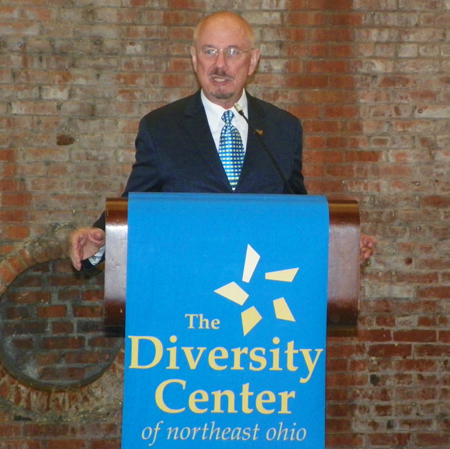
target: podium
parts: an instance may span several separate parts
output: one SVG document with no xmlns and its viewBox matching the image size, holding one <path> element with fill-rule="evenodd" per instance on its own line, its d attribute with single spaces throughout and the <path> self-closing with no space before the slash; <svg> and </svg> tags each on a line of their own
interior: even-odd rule
<svg viewBox="0 0 450 449">
<path fill-rule="evenodd" d="M 145 447 L 184 449 L 232 447 L 238 449 L 284 447 L 301 443 L 305 449 L 325 449 L 325 370 L 327 326 L 355 326 L 358 313 L 359 279 L 359 216 L 356 202 L 329 203 L 324 196 L 284 195 L 245 195 L 162 193 L 132 193 L 128 200 L 108 200 L 106 216 L 106 240 L 105 303 L 107 325 L 125 326 L 125 369 L 122 449 Z M 129 299 L 125 318 L 125 296 Z"/>
<path fill-rule="evenodd" d="M 357 204 L 353 202 L 329 203 L 324 196 L 286 195 L 243 195 L 172 193 L 131 193 L 129 199 L 108 201 L 106 227 L 106 267 L 105 278 L 106 316 L 108 325 L 123 326 L 125 316 L 125 375 L 122 449 L 144 447 L 187 449 L 232 447 L 238 449 L 283 447 L 301 443 L 305 449 L 323 449 L 325 445 L 325 371 L 327 326 L 355 326 L 358 313 L 359 279 L 359 221 Z"/>
<path fill-rule="evenodd" d="M 352 329 L 356 327 L 359 309 L 360 285 L 360 264 L 359 257 L 360 235 L 360 223 L 358 202 L 351 200 L 328 200 L 330 225 L 329 232 L 328 294 L 327 313 L 328 328 Z M 109 198 L 106 203 L 106 254 L 105 277 L 105 325 L 122 329 L 125 324 L 127 240 L 128 234 L 128 200 L 124 198 Z"/>
</svg>

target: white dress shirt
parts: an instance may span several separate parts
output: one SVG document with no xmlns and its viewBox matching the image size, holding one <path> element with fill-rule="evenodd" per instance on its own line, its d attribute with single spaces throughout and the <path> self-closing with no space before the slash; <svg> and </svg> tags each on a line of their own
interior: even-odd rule
<svg viewBox="0 0 450 449">
<path fill-rule="evenodd" d="M 226 109 L 208 100 L 202 89 L 201 95 L 202 102 L 204 106 L 210 129 L 217 149 L 219 148 L 220 137 L 222 129 L 225 124 L 221 117 Z M 248 134 L 248 125 L 244 118 L 233 108 L 232 108 L 234 115 L 231 123 L 239 130 L 244 147 L 244 152 L 246 149 L 247 140 Z M 242 95 L 238 103 L 244 112 L 245 116 L 248 117 L 248 104 L 245 91 L 244 89 Z"/>
</svg>

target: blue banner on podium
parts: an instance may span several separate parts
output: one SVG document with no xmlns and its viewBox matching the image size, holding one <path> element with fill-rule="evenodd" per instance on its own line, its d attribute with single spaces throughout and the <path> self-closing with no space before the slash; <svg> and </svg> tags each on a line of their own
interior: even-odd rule
<svg viewBox="0 0 450 449">
<path fill-rule="evenodd" d="M 291 448 L 320 449 L 325 447 L 325 356 L 329 217 L 326 197 L 289 195 L 147 194 L 130 194 L 128 206 L 128 245 L 124 406 L 122 449 L 157 448 Z"/>
</svg>

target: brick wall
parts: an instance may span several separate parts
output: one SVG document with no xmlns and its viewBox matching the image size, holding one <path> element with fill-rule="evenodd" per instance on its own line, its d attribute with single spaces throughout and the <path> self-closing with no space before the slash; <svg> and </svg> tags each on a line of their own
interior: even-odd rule
<svg viewBox="0 0 450 449">
<path fill-rule="evenodd" d="M 357 335 L 329 338 L 327 389 L 327 448 L 420 448 L 447 449 L 450 445 L 450 318 L 450 233 L 447 222 L 450 217 L 449 145 L 450 139 L 450 62 L 450 0 L 247 0 L 206 2 L 199 0 L 100 0 L 92 2 L 57 0 L 2 0 L 0 8 L 0 290 L 11 294 L 14 280 L 35 265 L 64 256 L 66 235 L 74 226 L 90 224 L 103 207 L 105 198 L 121 193 L 133 160 L 133 143 L 139 118 L 152 109 L 196 90 L 188 55 L 192 27 L 205 12 L 236 7 L 255 27 L 264 57 L 248 90 L 287 109 L 301 118 L 305 129 L 305 174 L 309 192 L 360 200 L 364 232 L 378 237 L 378 252 L 363 273 L 361 311 Z M 118 449 L 120 433 L 120 400 L 116 392 L 122 369 L 120 354 L 109 370 L 95 382 L 75 390 L 57 392 L 38 390 L 16 380 L 2 368 L 0 375 L 0 447 L 7 449 L 49 449 L 68 447 L 84 449 Z"/>
<path fill-rule="evenodd" d="M 104 313 L 103 290 L 104 278 L 102 270 L 90 276 L 81 273 L 73 276 L 70 260 L 53 260 L 46 263 L 37 264 L 15 278 L 3 295 L 0 304 L 0 359 L 7 370 L 19 380 L 38 389 L 64 390 L 69 388 L 74 389 L 91 383 L 102 375 L 112 364 L 123 344 L 121 337 L 107 338 L 104 327 Z"/>
</svg>

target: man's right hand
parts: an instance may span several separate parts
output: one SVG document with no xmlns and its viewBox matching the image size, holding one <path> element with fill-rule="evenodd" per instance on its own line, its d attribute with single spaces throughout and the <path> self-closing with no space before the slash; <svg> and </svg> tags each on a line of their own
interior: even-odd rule
<svg viewBox="0 0 450 449">
<path fill-rule="evenodd" d="M 70 258 L 75 269 L 80 270 L 82 266 L 82 261 L 95 255 L 105 243 L 105 232 L 99 228 L 79 228 L 72 233 L 70 239 Z"/>
</svg>

